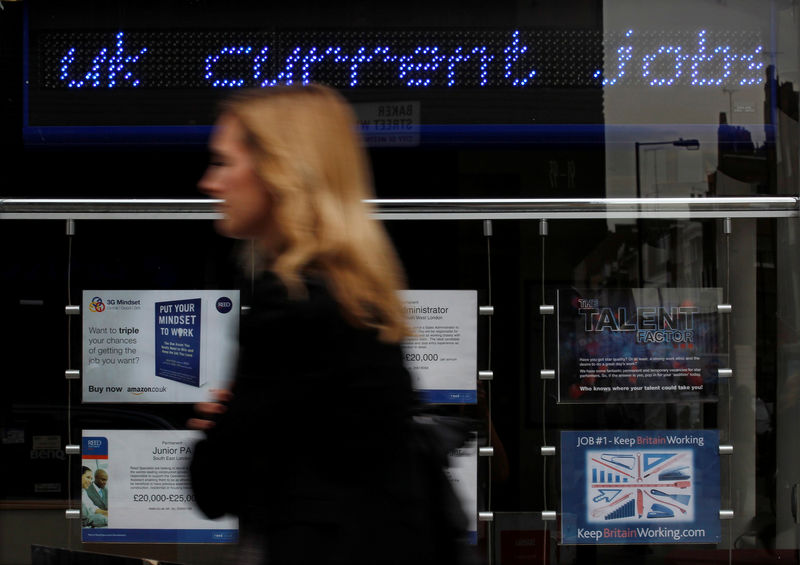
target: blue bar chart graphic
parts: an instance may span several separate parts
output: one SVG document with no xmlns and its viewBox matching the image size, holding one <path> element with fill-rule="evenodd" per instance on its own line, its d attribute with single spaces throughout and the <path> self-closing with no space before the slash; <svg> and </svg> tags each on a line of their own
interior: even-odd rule
<svg viewBox="0 0 800 565">
<path fill-rule="evenodd" d="M 589 523 L 606 522 L 623 519 L 644 522 L 690 522 L 694 519 L 693 456 L 691 450 L 650 451 L 640 450 L 586 451 L 586 464 L 590 472 L 591 480 L 587 482 L 588 518 Z"/>
</svg>

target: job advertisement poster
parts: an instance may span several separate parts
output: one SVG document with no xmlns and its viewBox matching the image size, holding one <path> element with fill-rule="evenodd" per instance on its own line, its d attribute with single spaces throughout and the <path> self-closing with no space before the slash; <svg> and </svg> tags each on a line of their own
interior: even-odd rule
<svg viewBox="0 0 800 565">
<path fill-rule="evenodd" d="M 203 436 L 200 432 L 180 430 L 83 430 L 82 438 L 81 499 L 82 542 L 211 543 L 232 543 L 238 540 L 238 522 L 232 516 L 209 521 L 195 506 L 188 470 L 194 444 Z"/>
<path fill-rule="evenodd" d="M 687 430 L 649 431 L 561 431 L 562 495 L 562 541 L 568 544 L 720 543 L 720 497 L 719 434 L 718 430 Z"/>
<path fill-rule="evenodd" d="M 477 495 L 478 491 L 477 482 L 478 449 L 477 444 L 477 432 L 463 445 L 451 451 L 448 455 L 449 464 L 446 470 L 446 474 L 461 503 L 464 512 L 468 519 L 468 531 L 470 544 L 477 544 L 477 524 L 478 504 Z"/>
<path fill-rule="evenodd" d="M 558 290 L 558 361 L 559 403 L 713 401 L 717 399 L 718 368 L 727 366 L 721 342 L 721 316 L 716 309 L 723 295 L 720 288 L 630 288 L 593 290 L 581 289 Z"/>
<path fill-rule="evenodd" d="M 414 334 L 404 342 L 404 357 L 405 363 L 412 376 L 414 386 L 425 402 L 444 404 L 473 404 L 477 402 L 477 291 L 430 290 L 407 290 L 401 292 L 410 325 Z"/>
<path fill-rule="evenodd" d="M 240 306 L 238 290 L 128 291 L 85 290 L 82 295 L 83 349 L 83 402 L 195 402 L 207 399 L 209 389 L 225 387 L 232 378 L 235 365 Z"/>
</svg>

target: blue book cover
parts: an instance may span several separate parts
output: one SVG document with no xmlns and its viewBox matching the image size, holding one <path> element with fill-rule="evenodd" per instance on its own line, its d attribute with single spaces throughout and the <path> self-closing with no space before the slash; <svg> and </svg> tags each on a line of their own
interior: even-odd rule
<svg viewBox="0 0 800 565">
<path fill-rule="evenodd" d="M 202 385 L 201 376 L 201 298 L 155 302 L 155 375 L 164 378 L 198 387 Z"/>
</svg>

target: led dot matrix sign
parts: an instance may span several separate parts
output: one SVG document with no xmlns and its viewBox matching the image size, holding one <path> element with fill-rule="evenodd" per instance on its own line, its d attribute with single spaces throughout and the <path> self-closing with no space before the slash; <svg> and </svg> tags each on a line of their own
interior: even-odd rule
<svg viewBox="0 0 800 565">
<path fill-rule="evenodd" d="M 770 62 L 768 28 L 760 21 L 741 20 L 728 25 L 715 11 L 677 27 L 661 20 L 607 17 L 591 10 L 576 20 L 569 9 L 547 21 L 537 9 L 503 1 L 481 10 L 467 10 L 455 1 L 397 6 L 387 3 L 325 2 L 243 4 L 235 10 L 202 0 L 191 6 L 165 1 L 156 13 L 127 0 L 96 4 L 94 10 L 79 14 L 60 3 L 43 0 L 30 6 L 26 67 L 25 141 L 29 144 L 123 141 L 169 143 L 204 143 L 216 114 L 217 102 L 234 88 L 263 88 L 319 82 L 339 89 L 355 107 L 369 146 L 409 146 L 430 143 L 467 143 L 474 140 L 538 140 L 540 125 L 605 125 L 604 96 L 629 89 L 636 94 L 679 89 L 693 101 L 708 98 L 708 93 L 720 89 L 762 89 Z M 385 104 L 414 110 L 384 132 L 384 116 L 373 110 Z M 603 130 L 587 128 L 585 140 L 603 142 Z"/>
<path fill-rule="evenodd" d="M 186 89 L 268 87 L 284 84 L 322 82 L 341 89 L 439 89 L 562 88 L 633 86 L 662 87 L 756 86 L 764 81 L 765 55 L 760 33 L 753 31 L 644 31 L 602 32 L 595 30 L 418 30 L 226 32 L 175 31 L 53 32 L 39 35 L 40 86 L 45 89 Z M 611 53 L 603 66 L 604 48 Z"/>
</svg>

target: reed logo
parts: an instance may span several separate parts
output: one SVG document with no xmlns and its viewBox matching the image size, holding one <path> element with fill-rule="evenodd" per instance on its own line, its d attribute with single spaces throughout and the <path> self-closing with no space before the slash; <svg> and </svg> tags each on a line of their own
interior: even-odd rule
<svg viewBox="0 0 800 565">
<path fill-rule="evenodd" d="M 219 298 L 216 302 L 216 308 L 220 313 L 225 314 L 231 311 L 233 305 L 231 299 L 223 296 Z"/>
</svg>

